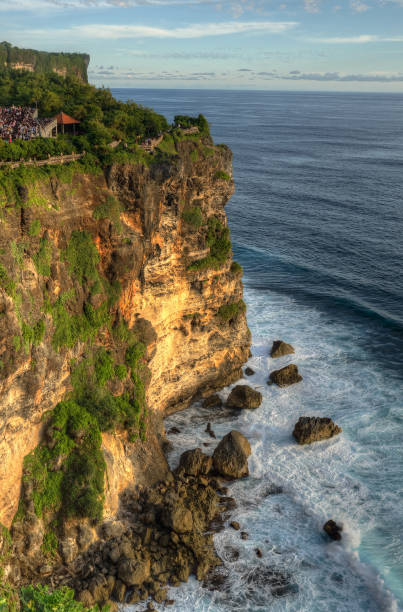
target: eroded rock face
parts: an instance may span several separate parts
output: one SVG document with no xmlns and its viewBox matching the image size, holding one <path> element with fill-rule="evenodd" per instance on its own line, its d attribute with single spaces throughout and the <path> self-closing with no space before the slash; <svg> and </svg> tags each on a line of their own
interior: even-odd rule
<svg viewBox="0 0 403 612">
<path fill-rule="evenodd" d="M 294 364 L 290 364 L 279 370 L 274 371 L 270 373 L 269 378 L 269 384 L 275 383 L 280 387 L 286 387 L 297 383 L 302 381 L 302 377 L 298 371 L 298 367 Z"/>
<path fill-rule="evenodd" d="M 340 434 L 342 430 L 339 426 L 334 423 L 331 418 L 323 417 L 300 417 L 293 430 L 293 435 L 297 442 L 302 445 L 331 438 L 336 435 Z"/>
<path fill-rule="evenodd" d="M 220 306 L 240 302 L 243 290 L 240 275 L 231 271 L 231 252 L 219 267 L 190 269 L 191 264 L 208 256 L 208 220 L 214 218 L 225 230 L 226 224 L 225 205 L 234 190 L 232 180 L 215 180 L 217 168 L 231 175 L 231 153 L 226 147 L 214 147 L 210 142 L 211 153 L 204 157 L 201 146 L 198 161 L 192 161 L 191 153 L 196 143 L 181 142 L 176 159 L 149 167 L 139 164 L 115 164 L 98 175 L 76 174 L 69 185 L 55 178 L 35 185 L 35 194 L 24 193 L 27 205 L 7 207 L 7 220 L 0 235 L 1 264 L 15 284 L 22 302 L 18 307 L 1 284 L 0 289 L 0 357 L 2 364 L 0 387 L 0 522 L 9 527 L 18 506 L 23 460 L 37 445 L 42 435 L 42 415 L 53 409 L 71 387 L 71 364 L 80 362 L 87 348 L 83 341 L 55 348 L 53 341 L 55 323 L 45 307 L 45 298 L 53 305 L 61 294 L 72 292 L 75 297 L 66 308 L 71 316 L 83 317 L 84 307 L 98 308 L 102 302 L 102 295 L 92 290 L 93 280 L 76 281 L 66 260 L 62 256 L 74 231 L 88 234 L 99 254 L 99 274 L 110 283 L 119 283 L 121 291 L 110 312 L 111 321 L 124 321 L 146 347 L 145 357 L 149 371 L 146 389 L 146 398 L 150 409 L 162 415 L 187 406 L 193 398 L 207 395 L 240 378 L 242 365 L 249 357 L 250 335 L 243 310 L 228 322 L 217 315 Z M 107 515 L 113 516 L 119 506 L 119 495 L 125 488 L 145 482 L 155 470 L 155 463 L 163 465 L 162 453 L 157 459 L 159 432 L 153 432 L 152 452 L 147 452 L 145 444 L 139 452 L 119 433 L 113 432 L 103 435 L 103 449 L 107 463 Z M 19 321 L 43 321 L 43 336 L 24 350 Z M 98 218 L 93 212 L 109 196 L 121 204 L 120 225 L 107 218 Z M 122 362 L 126 347 L 103 330 L 95 342 L 111 352 Z M 34 262 L 42 244 L 46 244 L 51 261 L 44 275 Z M 200 208 L 203 224 L 196 229 L 184 220 L 183 210 Z M 24 242 L 22 271 L 12 254 L 10 244 Z M 117 380 L 109 385 L 112 393 L 119 394 L 131 383 Z M 40 225 L 40 234 L 34 237 L 28 230 L 34 221 Z M 40 207 L 31 205 L 27 199 L 34 197 L 44 203 Z"/>
<path fill-rule="evenodd" d="M 251 453 L 251 448 L 248 440 L 240 432 L 233 430 L 223 438 L 216 448 L 213 454 L 213 461 L 214 469 L 222 476 L 232 479 L 243 477 L 249 475 L 248 462 L 248 458 Z"/>
<path fill-rule="evenodd" d="M 195 476 L 206 475 L 210 472 L 212 465 L 212 458 L 203 453 L 200 448 L 197 448 L 193 450 L 186 451 L 181 455 L 178 469 L 184 472 L 185 474 Z"/>
<path fill-rule="evenodd" d="M 273 342 L 273 343 L 270 354 L 272 358 L 276 358 L 290 354 L 296 353 L 293 347 L 289 344 L 288 344 L 281 340 L 277 340 Z"/>
<path fill-rule="evenodd" d="M 254 409 L 259 407 L 262 401 L 262 394 L 251 387 L 247 385 L 238 385 L 233 388 L 227 400 L 227 406 L 231 408 L 242 409 Z"/>
</svg>

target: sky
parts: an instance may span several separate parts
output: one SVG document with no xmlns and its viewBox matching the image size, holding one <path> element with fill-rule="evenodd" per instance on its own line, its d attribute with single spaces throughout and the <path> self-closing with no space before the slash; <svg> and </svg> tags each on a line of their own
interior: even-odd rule
<svg viewBox="0 0 403 612">
<path fill-rule="evenodd" d="M 92 83 L 109 87 L 238 89 L 403 92 L 403 0 L 0 0 L 0 39 L 21 47 L 52 51 L 74 51 L 90 53 L 89 79 Z"/>
</svg>

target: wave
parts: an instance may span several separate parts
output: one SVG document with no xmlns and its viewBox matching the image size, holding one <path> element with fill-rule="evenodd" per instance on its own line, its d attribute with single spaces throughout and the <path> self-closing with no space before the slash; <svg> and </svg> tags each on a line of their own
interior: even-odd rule
<svg viewBox="0 0 403 612">
<path fill-rule="evenodd" d="M 393 331 L 403 332 L 403 319 L 401 315 L 386 311 L 383 306 L 388 302 L 396 304 L 396 309 L 401 314 L 401 303 L 403 298 L 398 294 L 376 288 L 373 283 L 362 280 L 359 284 L 348 279 L 346 275 L 336 271 L 331 273 L 306 262 L 297 264 L 290 256 L 273 255 L 257 247 L 249 247 L 239 244 L 234 244 L 234 256 L 245 269 L 244 283 L 248 287 L 264 291 L 270 290 L 297 298 L 328 311 L 339 311 L 341 317 L 345 312 L 378 322 Z M 380 294 L 379 307 L 363 299 L 359 293 L 358 289 L 362 290 L 366 287 L 373 301 Z"/>
</svg>

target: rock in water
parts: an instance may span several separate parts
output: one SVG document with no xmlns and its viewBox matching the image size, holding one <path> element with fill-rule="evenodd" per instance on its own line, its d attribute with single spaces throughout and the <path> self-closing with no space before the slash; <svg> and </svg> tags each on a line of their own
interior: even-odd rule
<svg viewBox="0 0 403 612">
<path fill-rule="evenodd" d="M 227 400 L 227 406 L 231 408 L 242 409 L 254 409 L 260 406 L 262 399 L 262 394 L 251 387 L 247 385 L 238 385 L 233 388 Z"/>
<path fill-rule="evenodd" d="M 293 435 L 297 442 L 301 445 L 328 439 L 342 432 L 342 429 L 332 421 L 332 419 L 325 417 L 300 417 L 293 430 Z"/>
<path fill-rule="evenodd" d="M 210 436 L 211 437 L 215 439 L 217 437 L 212 429 L 211 424 L 212 423 L 208 422 L 205 432 L 209 434 Z"/>
<path fill-rule="evenodd" d="M 222 476 L 233 479 L 243 477 L 249 475 L 248 464 L 248 458 L 251 453 L 251 448 L 249 442 L 240 432 L 233 430 L 223 438 L 216 448 L 213 454 L 213 464 L 216 471 Z"/>
<path fill-rule="evenodd" d="M 194 476 L 205 475 L 209 472 L 212 466 L 212 459 L 209 455 L 204 454 L 200 448 L 197 448 L 192 450 L 186 451 L 181 455 L 179 463 L 179 470 L 183 470 L 185 474 Z"/>
<path fill-rule="evenodd" d="M 244 373 L 247 376 L 251 376 L 255 374 L 255 371 L 251 368 L 249 366 L 245 368 Z"/>
<path fill-rule="evenodd" d="M 323 527 L 324 530 L 332 540 L 336 540 L 337 541 L 341 540 L 342 536 L 341 537 L 342 526 L 338 525 L 335 521 L 331 520 L 328 520 Z"/>
<path fill-rule="evenodd" d="M 273 343 L 270 354 L 272 358 L 276 358 L 290 354 L 296 353 L 292 345 L 288 344 L 281 340 L 277 340 L 273 342 Z"/>
<path fill-rule="evenodd" d="M 298 372 L 298 367 L 294 364 L 290 364 L 279 370 L 274 371 L 270 373 L 269 378 L 269 384 L 274 383 L 281 387 L 285 387 L 302 381 L 302 376 Z"/>
</svg>

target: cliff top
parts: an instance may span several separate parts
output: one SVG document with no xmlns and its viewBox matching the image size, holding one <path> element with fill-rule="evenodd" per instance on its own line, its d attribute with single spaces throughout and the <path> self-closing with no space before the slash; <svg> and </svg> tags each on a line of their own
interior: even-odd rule
<svg viewBox="0 0 403 612">
<path fill-rule="evenodd" d="M 22 49 L 14 46 L 10 43 L 6 42 L 0 42 L 0 66 L 13 69 L 37 73 L 43 73 L 52 72 L 62 76 L 73 75 L 79 78 L 84 82 L 88 82 L 87 70 L 91 56 L 87 54 L 56 52 L 46 52 L 29 49 Z"/>
</svg>

